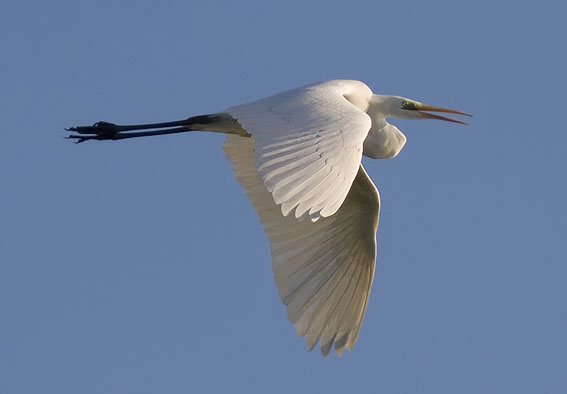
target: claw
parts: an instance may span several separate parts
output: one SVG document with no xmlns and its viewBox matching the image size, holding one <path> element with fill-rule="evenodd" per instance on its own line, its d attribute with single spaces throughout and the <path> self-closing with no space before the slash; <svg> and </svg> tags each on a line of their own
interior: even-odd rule
<svg viewBox="0 0 567 394">
<path fill-rule="evenodd" d="M 80 134 L 93 134 L 102 135 L 113 134 L 119 132 L 120 128 L 116 124 L 102 121 L 94 123 L 92 126 L 82 126 L 66 128 L 65 130 L 79 133 Z"/>
<path fill-rule="evenodd" d="M 66 139 L 77 139 L 76 143 L 80 143 L 89 140 L 100 140 L 113 139 L 120 131 L 120 127 L 113 123 L 101 121 L 95 123 L 91 126 L 81 126 L 65 128 L 66 131 L 73 132 L 77 133 L 82 135 L 69 135 Z"/>
<path fill-rule="evenodd" d="M 66 137 L 63 138 L 68 139 L 76 139 L 75 143 L 77 144 L 89 140 L 94 139 L 98 139 L 97 136 L 84 136 L 74 135 L 70 135 Z"/>
<path fill-rule="evenodd" d="M 194 130 L 190 127 L 194 122 L 193 118 L 183 120 L 159 123 L 134 125 L 117 125 L 113 123 L 102 121 L 97 122 L 90 126 L 81 126 L 65 128 L 66 131 L 78 133 L 80 135 L 69 135 L 69 139 L 77 139 L 77 144 L 89 140 L 118 140 L 130 138 L 177 133 L 190 131 Z M 146 130 L 148 131 L 129 132 L 135 130 Z"/>
</svg>

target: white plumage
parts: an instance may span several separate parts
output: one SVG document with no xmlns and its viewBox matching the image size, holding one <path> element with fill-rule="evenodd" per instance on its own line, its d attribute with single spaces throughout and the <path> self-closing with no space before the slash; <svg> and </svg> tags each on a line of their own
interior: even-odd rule
<svg viewBox="0 0 567 394">
<path fill-rule="evenodd" d="M 362 154 L 374 158 L 390 158 L 396 156 L 404 146 L 406 138 L 401 131 L 386 121 L 387 116 L 416 119 L 430 118 L 462 123 L 463 122 L 423 111 L 442 112 L 469 115 L 462 112 L 423 104 L 403 97 L 373 94 L 367 86 L 359 81 L 333 80 L 293 89 L 255 102 L 230 108 L 224 113 L 196 116 L 180 121 L 151 124 L 121 126 L 106 122 L 69 129 L 79 134 L 68 136 L 80 142 L 91 140 L 113 140 L 198 130 L 228 133 L 224 148 L 233 165 L 236 178 L 242 185 L 257 212 L 269 239 L 275 281 L 289 318 L 296 326 L 297 334 L 306 337 L 308 349 L 312 349 L 319 341 L 323 355 L 327 355 L 333 346 L 340 356 L 345 348 L 352 349 L 358 337 L 366 308 L 375 269 L 376 235 L 380 205 L 379 193 L 361 165 Z M 152 131 L 130 132 L 130 130 L 161 129 Z"/>
<path fill-rule="evenodd" d="M 253 103 L 231 108 L 227 110 L 254 138 L 256 167 L 267 188 L 271 192 L 276 203 L 280 205 L 284 216 L 293 211 L 296 219 L 307 213 L 313 220 L 334 214 L 342 204 L 356 175 L 362 156 L 362 146 L 371 126 L 371 120 L 364 110 L 373 93 L 364 83 L 352 81 L 331 81 L 281 93 Z M 345 96 L 360 98 L 361 109 L 349 102 Z"/>
<path fill-rule="evenodd" d="M 259 175 L 254 162 L 254 139 L 229 135 L 224 145 L 225 152 L 233 163 L 236 179 L 240 182 L 258 214 L 270 241 L 274 279 L 279 290 L 280 297 L 286 306 L 289 319 L 296 324 L 297 335 L 306 336 L 308 349 L 312 349 L 320 339 L 322 353 L 327 356 L 334 342 L 337 353 L 342 354 L 345 347 L 351 349 L 357 339 L 367 302 L 375 266 L 375 237 L 378 220 L 379 204 L 378 192 L 361 166 L 345 201 L 335 214 L 313 222 L 309 220 L 298 220 L 292 215 L 284 217 Z"/>
</svg>

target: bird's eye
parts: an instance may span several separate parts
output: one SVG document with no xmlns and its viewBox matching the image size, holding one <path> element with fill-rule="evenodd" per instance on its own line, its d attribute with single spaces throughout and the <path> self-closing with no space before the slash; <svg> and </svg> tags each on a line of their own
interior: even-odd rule
<svg viewBox="0 0 567 394">
<path fill-rule="evenodd" d="M 407 100 L 402 102 L 402 109 L 409 110 L 415 110 L 417 109 L 415 104 L 414 102 L 408 101 Z"/>
</svg>

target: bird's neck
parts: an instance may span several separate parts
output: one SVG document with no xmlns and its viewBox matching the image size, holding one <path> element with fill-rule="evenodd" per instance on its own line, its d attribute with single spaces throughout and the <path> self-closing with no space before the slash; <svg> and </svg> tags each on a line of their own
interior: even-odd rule
<svg viewBox="0 0 567 394">
<path fill-rule="evenodd" d="M 383 95 L 374 94 L 370 100 L 367 112 L 373 121 L 373 125 L 380 126 L 386 123 L 386 118 L 391 116 L 395 116 L 394 105 L 393 100 L 395 96 Z"/>
</svg>

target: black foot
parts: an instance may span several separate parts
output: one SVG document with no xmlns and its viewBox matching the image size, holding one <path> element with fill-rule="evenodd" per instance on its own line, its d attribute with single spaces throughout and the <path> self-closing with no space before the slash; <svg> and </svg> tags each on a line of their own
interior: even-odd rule
<svg viewBox="0 0 567 394">
<path fill-rule="evenodd" d="M 191 126 L 195 123 L 194 118 L 184 119 L 186 120 L 160 123 L 132 125 L 115 125 L 117 124 L 102 121 L 98 122 L 91 126 L 84 126 L 72 127 L 65 130 L 77 133 L 69 135 L 67 139 L 75 139 L 77 144 L 89 140 L 118 140 L 130 138 L 143 137 L 170 134 L 186 132 L 193 130 Z M 145 131 L 129 132 L 135 130 L 149 130 Z"/>
<path fill-rule="evenodd" d="M 121 139 L 120 134 L 122 128 L 110 122 L 101 121 L 89 126 L 82 126 L 67 128 L 64 130 L 78 133 L 78 135 L 74 134 L 69 135 L 66 139 L 77 139 L 76 143 L 80 143 L 89 140 L 106 140 Z"/>
</svg>

